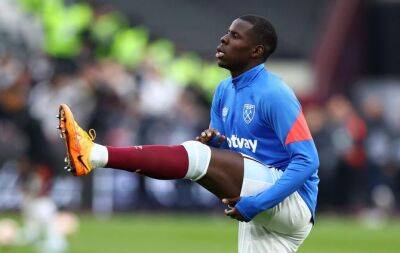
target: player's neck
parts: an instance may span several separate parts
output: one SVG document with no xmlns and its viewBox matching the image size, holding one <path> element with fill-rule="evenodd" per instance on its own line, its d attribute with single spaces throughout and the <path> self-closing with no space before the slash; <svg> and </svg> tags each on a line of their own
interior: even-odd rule
<svg viewBox="0 0 400 253">
<path fill-rule="evenodd" d="M 230 71 L 232 78 L 234 78 L 253 68 L 259 65 L 260 64 L 262 63 L 258 62 L 252 62 L 254 63 L 250 63 L 247 65 L 237 69 L 231 69 Z"/>
</svg>

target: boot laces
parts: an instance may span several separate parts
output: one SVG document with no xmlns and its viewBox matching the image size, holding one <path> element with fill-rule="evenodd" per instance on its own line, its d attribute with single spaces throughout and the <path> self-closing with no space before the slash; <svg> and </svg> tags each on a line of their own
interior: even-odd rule
<svg viewBox="0 0 400 253">
<path fill-rule="evenodd" d="M 93 141 L 94 141 L 96 137 L 96 131 L 93 129 L 89 129 L 88 134 L 88 135 L 92 142 Z"/>
</svg>

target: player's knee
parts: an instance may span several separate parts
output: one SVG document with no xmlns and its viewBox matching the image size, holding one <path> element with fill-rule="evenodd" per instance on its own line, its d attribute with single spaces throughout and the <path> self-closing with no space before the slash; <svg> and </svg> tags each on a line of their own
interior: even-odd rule
<svg viewBox="0 0 400 253">
<path fill-rule="evenodd" d="M 201 179 L 207 172 L 211 157 L 211 150 L 208 146 L 197 141 L 187 141 L 181 144 L 186 150 L 188 154 L 189 165 L 187 173 L 185 177 L 186 179 L 190 179 L 194 181 Z"/>
</svg>

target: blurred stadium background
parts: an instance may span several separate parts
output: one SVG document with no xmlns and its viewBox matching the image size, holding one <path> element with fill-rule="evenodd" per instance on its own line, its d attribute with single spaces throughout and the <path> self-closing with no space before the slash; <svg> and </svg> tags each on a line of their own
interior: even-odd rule
<svg viewBox="0 0 400 253">
<path fill-rule="evenodd" d="M 236 248 L 236 223 L 222 216 L 222 206 L 210 193 L 187 181 L 158 181 L 120 171 L 98 170 L 84 178 L 70 177 L 63 170 L 64 148 L 57 134 L 55 117 L 59 103 L 69 104 L 85 127 L 96 129 L 98 142 L 119 146 L 138 144 L 175 144 L 193 138 L 209 125 L 208 111 L 214 88 L 228 73 L 216 66 L 213 58 L 216 46 L 233 19 L 245 13 L 253 13 L 267 16 L 276 27 L 279 37 L 278 50 L 265 66 L 283 77 L 301 99 L 308 122 L 319 150 L 321 179 L 316 227 L 300 252 L 400 252 L 400 221 L 398 217 L 400 204 L 400 35 L 400 1 L 392 0 L 306 0 L 302 1 L 276 0 L 229 1 L 159 0 L 146 1 L 138 0 L 0 0 L 0 252 L 234 252 Z"/>
</svg>

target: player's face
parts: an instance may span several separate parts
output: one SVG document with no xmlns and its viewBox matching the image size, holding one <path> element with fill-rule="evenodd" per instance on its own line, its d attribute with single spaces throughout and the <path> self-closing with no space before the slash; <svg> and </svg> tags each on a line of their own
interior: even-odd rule
<svg viewBox="0 0 400 253">
<path fill-rule="evenodd" d="M 239 19 L 235 19 L 232 23 L 227 32 L 220 40 L 220 44 L 217 48 L 216 53 L 217 62 L 220 67 L 225 68 L 229 70 L 237 70 L 242 68 L 248 65 L 252 57 L 253 44 L 251 39 L 251 35 L 249 31 L 252 27 L 252 24 L 246 21 Z"/>
</svg>

